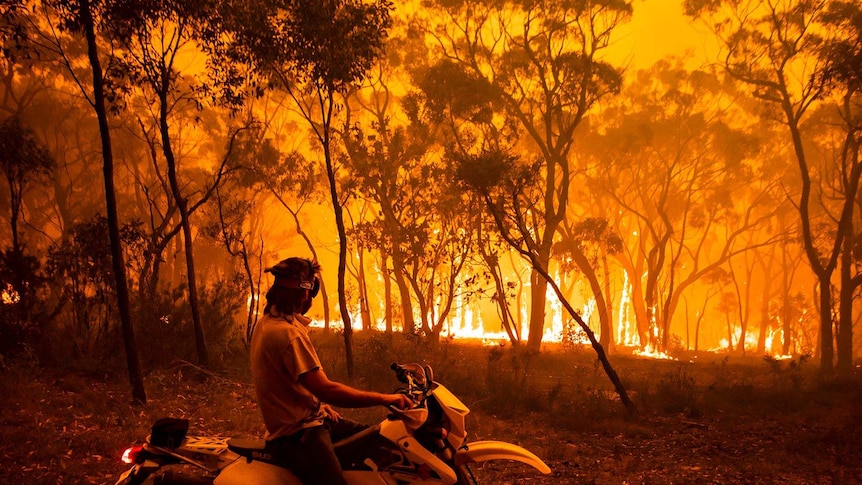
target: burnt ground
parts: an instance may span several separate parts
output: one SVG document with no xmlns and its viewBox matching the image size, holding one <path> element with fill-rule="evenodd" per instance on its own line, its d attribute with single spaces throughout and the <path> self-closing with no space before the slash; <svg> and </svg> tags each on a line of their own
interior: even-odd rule
<svg viewBox="0 0 862 485">
<path fill-rule="evenodd" d="M 468 418 L 469 441 L 493 439 L 517 443 L 541 456 L 553 471 L 546 477 L 517 462 L 492 462 L 475 470 L 482 484 L 862 484 L 862 410 L 858 380 L 822 382 L 811 376 L 808 386 L 787 386 L 787 379 L 778 379 L 757 359 L 738 368 L 704 365 L 705 385 L 695 379 L 697 368 L 671 364 L 631 359 L 620 361 L 619 369 L 640 412 L 630 417 L 614 399 L 596 399 L 586 386 L 560 386 L 556 376 L 551 390 L 532 386 L 541 399 L 555 399 L 556 406 L 488 405 L 491 399 L 480 394 L 463 399 L 473 411 Z M 258 438 L 263 433 L 250 386 L 242 376 L 196 372 L 192 366 L 180 365 L 147 374 L 148 404 L 132 405 L 122 370 L 97 372 L 51 368 L 6 361 L 0 375 L 0 484 L 111 484 L 126 467 L 119 459 L 124 448 L 143 439 L 153 420 L 167 415 L 191 418 L 191 433 Z M 349 417 L 369 423 L 383 416 L 384 409 L 343 412 Z M 587 407 L 578 396 L 593 400 Z M 772 377 L 759 382 L 758 373 Z"/>
</svg>

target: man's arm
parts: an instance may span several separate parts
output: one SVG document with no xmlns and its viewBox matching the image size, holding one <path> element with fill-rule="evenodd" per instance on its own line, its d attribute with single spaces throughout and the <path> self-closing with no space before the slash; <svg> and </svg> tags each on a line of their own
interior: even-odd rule
<svg viewBox="0 0 862 485">
<path fill-rule="evenodd" d="M 299 379 L 300 383 L 320 400 L 336 406 L 352 408 L 370 407 L 378 405 L 386 406 L 392 405 L 400 409 L 408 409 L 414 404 L 409 397 L 403 394 L 387 394 L 360 390 L 338 382 L 330 380 L 322 369 L 318 368 L 311 371 L 301 374 Z"/>
</svg>

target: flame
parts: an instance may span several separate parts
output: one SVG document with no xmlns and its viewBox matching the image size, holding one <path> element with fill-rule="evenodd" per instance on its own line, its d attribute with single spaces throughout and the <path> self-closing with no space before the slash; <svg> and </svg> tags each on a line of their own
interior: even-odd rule
<svg viewBox="0 0 862 485">
<path fill-rule="evenodd" d="M 745 351 L 756 351 L 759 339 L 759 328 L 754 331 L 748 330 L 743 338 L 742 329 L 740 325 L 736 325 L 732 332 L 733 348 L 738 348 L 740 340 L 742 340 Z M 766 332 L 764 346 L 766 355 L 778 360 L 785 360 L 793 358 L 789 355 L 784 355 L 777 352 L 773 352 L 774 346 L 780 346 L 783 334 L 783 329 L 769 329 Z M 726 337 L 721 339 L 718 346 L 709 350 L 711 352 L 725 352 L 732 346 L 727 337 Z"/>
<path fill-rule="evenodd" d="M 17 303 L 20 301 L 20 296 L 18 292 L 12 287 L 12 285 L 7 283 L 5 288 L 0 292 L 0 303 L 9 305 Z"/>
<path fill-rule="evenodd" d="M 664 360 L 679 360 L 664 352 L 653 349 L 651 345 L 647 345 L 644 349 L 635 349 L 632 353 L 637 356 L 650 358 Z"/>
<path fill-rule="evenodd" d="M 629 347 L 640 347 L 640 338 L 636 327 L 631 323 L 630 314 L 632 304 L 631 299 L 631 286 L 627 272 L 623 272 L 623 285 L 620 300 L 620 308 L 618 318 L 617 331 L 616 333 L 619 345 Z"/>
<path fill-rule="evenodd" d="M 451 312 L 440 330 L 440 338 L 475 341 L 487 346 L 496 346 L 510 341 L 509 335 L 498 321 L 496 329 L 493 322 L 486 322 L 482 310 L 483 305 L 488 305 L 488 301 L 472 299 L 460 294 L 453 303 Z M 628 275 L 624 270 L 621 274 L 623 280 L 615 326 L 615 347 L 619 349 L 631 349 L 631 354 L 639 357 L 666 360 L 679 360 L 667 352 L 648 345 L 642 345 L 633 314 L 632 287 Z M 582 346 L 590 346 L 591 342 L 584 331 L 570 317 L 551 287 L 547 286 L 547 324 L 543 327 L 542 343 Z M 775 359 L 791 359 L 791 355 L 783 355 L 774 346 L 780 346 L 782 331 L 769 329 L 765 336 L 766 354 Z M 529 339 L 529 303 L 525 302 L 516 309 L 522 343 Z M 580 310 L 581 317 L 588 325 L 597 308 L 596 298 L 589 298 L 583 304 Z M 754 351 L 757 347 L 760 329 L 755 327 L 753 331 L 747 331 L 743 341 L 746 350 Z M 358 302 L 350 312 L 353 329 L 362 332 L 364 325 Z M 717 346 L 707 350 L 711 353 L 726 353 L 731 346 L 726 336 Z M 367 326 L 377 331 L 385 331 L 387 325 L 383 318 L 377 318 Z M 735 349 L 743 336 L 741 327 L 736 325 L 732 337 Z M 338 330 L 344 325 L 339 318 L 330 321 L 330 328 Z M 311 327 L 324 328 L 326 323 L 321 319 L 312 319 Z M 393 324 L 393 331 L 403 331 L 398 324 Z M 658 332 L 657 325 L 653 324 L 649 331 Z M 600 329 L 593 328 L 596 337 L 600 337 Z M 414 321 L 419 322 L 422 316 L 415 314 Z M 8 291 L 1 293 L 7 303 Z M 247 305 L 252 305 L 254 301 L 250 297 Z"/>
</svg>

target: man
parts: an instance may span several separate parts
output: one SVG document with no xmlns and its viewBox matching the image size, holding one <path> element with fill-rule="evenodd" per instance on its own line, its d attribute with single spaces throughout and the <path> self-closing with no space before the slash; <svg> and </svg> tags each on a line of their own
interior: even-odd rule
<svg viewBox="0 0 862 485">
<path fill-rule="evenodd" d="M 385 394 L 360 390 L 329 379 L 323 370 L 307 331 L 310 320 L 305 315 L 319 289 L 319 265 L 307 259 L 292 256 L 265 270 L 275 276 L 274 283 L 267 293 L 264 314 L 255 328 L 251 343 L 251 366 L 258 402 L 266 428 L 267 451 L 283 466 L 289 469 L 305 484 L 346 485 L 340 465 L 334 451 L 333 443 L 366 427 L 344 419 L 328 405 L 353 408 L 391 405 L 401 409 L 412 407 L 412 401 L 405 394 Z"/>
</svg>

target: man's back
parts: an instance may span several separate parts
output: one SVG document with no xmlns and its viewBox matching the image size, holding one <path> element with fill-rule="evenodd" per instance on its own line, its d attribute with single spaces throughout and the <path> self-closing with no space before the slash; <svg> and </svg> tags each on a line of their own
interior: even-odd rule
<svg viewBox="0 0 862 485">
<path fill-rule="evenodd" d="M 304 387 L 298 382 L 301 374 L 320 367 L 320 362 L 308 336 L 305 326 L 297 320 L 303 316 L 295 314 L 285 317 L 266 315 L 259 320 L 253 335 L 250 348 L 251 366 L 258 402 L 267 430 L 267 440 L 293 434 L 305 427 L 322 425 L 324 416 L 319 401 Z"/>
</svg>

